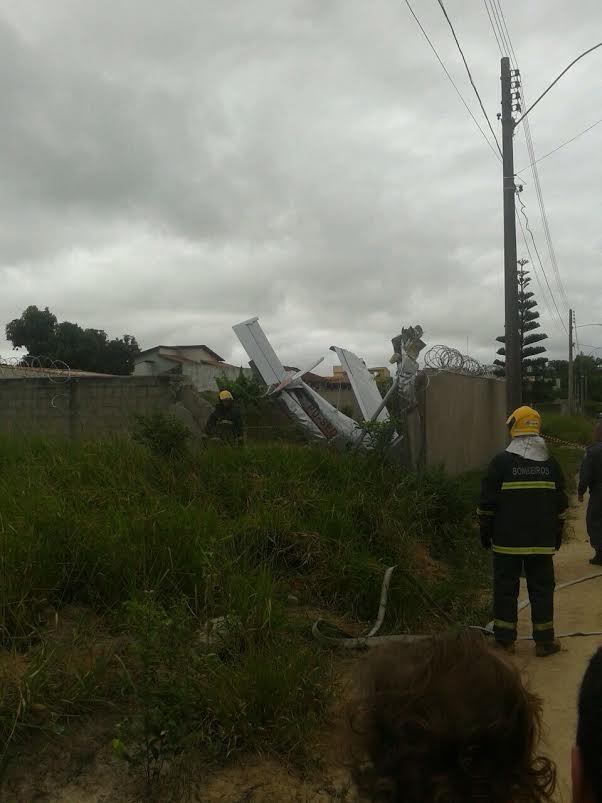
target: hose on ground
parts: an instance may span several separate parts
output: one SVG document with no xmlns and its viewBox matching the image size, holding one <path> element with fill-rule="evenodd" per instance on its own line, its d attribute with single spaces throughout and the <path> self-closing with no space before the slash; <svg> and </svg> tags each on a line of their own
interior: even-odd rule
<svg viewBox="0 0 602 803">
<path fill-rule="evenodd" d="M 428 638 L 428 635 L 414 634 L 395 634 L 383 636 L 377 635 L 384 621 L 391 578 L 396 567 L 392 566 L 386 569 L 381 588 L 379 608 L 378 614 L 373 626 L 365 636 L 354 637 L 329 624 L 323 619 L 316 620 L 312 627 L 312 633 L 315 639 L 323 645 L 348 649 L 357 649 L 368 648 L 396 642 L 408 643 Z M 602 571 L 559 584 L 555 589 L 558 591 L 588 581 L 602 577 Z M 448 614 L 442 610 L 412 576 L 404 572 L 412 581 L 434 609 L 440 613 L 444 613 L 446 619 L 454 624 Z M 557 634 L 557 638 L 601 636 L 602 630 L 596 631 L 576 631 Z M 493 636 L 493 621 L 485 627 L 470 627 L 489 636 Z M 531 605 L 527 598 L 518 604 L 518 612 Z M 520 636 L 519 640 L 531 640 L 530 636 Z M 330 633 L 325 632 L 326 627 L 330 629 Z"/>
</svg>

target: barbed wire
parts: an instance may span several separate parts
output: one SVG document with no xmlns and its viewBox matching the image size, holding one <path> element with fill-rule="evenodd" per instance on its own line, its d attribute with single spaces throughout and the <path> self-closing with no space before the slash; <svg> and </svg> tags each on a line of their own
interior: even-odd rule
<svg viewBox="0 0 602 803">
<path fill-rule="evenodd" d="M 24 356 L 4 357 L 0 354 L 0 378 L 19 378 L 32 379 L 43 378 L 55 383 L 65 383 L 71 379 L 71 368 L 61 360 L 56 360 L 49 357 L 28 355 Z"/>
<path fill-rule="evenodd" d="M 471 356 L 463 354 L 457 349 L 439 344 L 431 347 L 424 357 L 425 367 L 438 371 L 443 371 L 473 376 L 495 377 L 497 369 L 495 365 L 483 364 Z"/>
</svg>

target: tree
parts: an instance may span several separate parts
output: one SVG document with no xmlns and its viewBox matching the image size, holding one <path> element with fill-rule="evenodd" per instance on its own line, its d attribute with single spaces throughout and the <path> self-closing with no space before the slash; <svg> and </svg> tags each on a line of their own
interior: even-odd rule
<svg viewBox="0 0 602 803">
<path fill-rule="evenodd" d="M 31 356 L 49 355 L 53 348 L 57 322 L 56 316 L 50 312 L 48 306 L 41 310 L 36 306 L 28 306 L 19 319 L 12 320 L 5 328 L 6 339 L 12 343 L 14 348 L 26 347 Z"/>
<path fill-rule="evenodd" d="M 58 323 L 56 316 L 49 311 L 48 307 L 40 311 L 36 306 L 29 306 L 20 317 L 6 325 L 6 338 L 12 343 L 14 348 L 26 348 L 30 356 L 44 357 L 65 362 L 71 369 L 111 374 L 128 375 L 133 372 L 135 360 L 140 351 L 137 341 L 133 336 L 125 334 L 122 338 L 109 339 L 105 331 L 91 328 L 83 329 L 79 324 L 66 321 Z"/>
<path fill-rule="evenodd" d="M 106 346 L 104 363 L 106 367 L 106 371 L 110 373 L 126 375 L 133 373 L 135 365 L 135 360 L 140 352 L 139 346 L 136 340 L 133 336 L 125 334 L 122 338 L 116 338 L 109 341 Z"/>
<path fill-rule="evenodd" d="M 518 283 L 519 327 L 521 358 L 521 372 L 524 387 L 535 384 L 542 383 L 546 373 L 547 357 L 538 356 L 546 353 L 546 347 L 537 344 L 548 338 L 547 334 L 534 331 L 540 328 L 539 313 L 536 309 L 537 303 L 532 292 L 528 289 L 531 281 L 528 271 L 524 270 L 525 260 L 519 260 L 521 268 L 518 273 Z M 498 375 L 505 376 L 505 360 L 495 359 L 494 364 L 499 367 Z M 498 355 L 505 357 L 505 346 L 503 345 L 496 351 Z M 505 344 L 505 335 L 495 338 L 498 342 Z"/>
</svg>

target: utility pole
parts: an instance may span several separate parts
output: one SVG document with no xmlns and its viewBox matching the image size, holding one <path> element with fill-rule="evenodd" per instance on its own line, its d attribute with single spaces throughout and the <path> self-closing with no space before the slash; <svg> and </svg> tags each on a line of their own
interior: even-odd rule
<svg viewBox="0 0 602 803">
<path fill-rule="evenodd" d="M 569 309 L 569 351 L 568 374 L 568 411 L 569 415 L 574 415 L 574 382 L 573 373 L 574 369 L 573 358 L 573 310 Z"/>
<path fill-rule="evenodd" d="M 515 206 L 515 195 L 513 141 L 515 124 L 512 115 L 515 107 L 513 95 L 513 79 L 518 80 L 518 73 L 511 71 L 509 58 L 504 56 L 501 60 L 502 122 L 503 181 L 504 225 L 505 327 L 505 361 L 507 410 L 509 414 L 521 404 L 522 397 L 521 352 L 519 334 L 517 259 Z"/>
</svg>

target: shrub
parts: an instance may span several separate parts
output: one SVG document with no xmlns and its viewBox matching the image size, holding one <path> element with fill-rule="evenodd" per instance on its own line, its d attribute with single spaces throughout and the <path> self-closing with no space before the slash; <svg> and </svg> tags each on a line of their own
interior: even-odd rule
<svg viewBox="0 0 602 803">
<path fill-rule="evenodd" d="M 362 421 L 356 424 L 357 428 L 363 432 L 366 445 L 371 449 L 371 456 L 380 462 L 386 459 L 390 452 L 391 443 L 396 432 L 400 430 L 399 422 L 391 418 L 385 421 Z"/>
<path fill-rule="evenodd" d="M 265 386 L 254 377 L 249 378 L 241 371 L 236 380 L 231 380 L 224 376 L 216 377 L 216 383 L 219 390 L 227 390 L 231 392 L 237 402 L 241 403 L 245 406 L 257 406 L 258 402 L 265 394 Z"/>
<path fill-rule="evenodd" d="M 571 443 L 586 445 L 591 442 L 593 428 L 594 424 L 592 420 L 584 416 L 578 415 L 569 416 L 557 415 L 544 415 L 542 418 L 542 434 L 550 436 Z"/>
<path fill-rule="evenodd" d="M 190 434 L 190 430 L 174 416 L 165 414 L 159 411 L 149 415 L 136 415 L 136 423 L 133 433 L 134 440 L 148 447 L 156 456 L 169 458 L 181 456 L 185 451 Z"/>
</svg>

